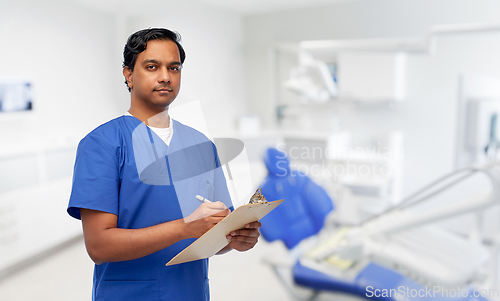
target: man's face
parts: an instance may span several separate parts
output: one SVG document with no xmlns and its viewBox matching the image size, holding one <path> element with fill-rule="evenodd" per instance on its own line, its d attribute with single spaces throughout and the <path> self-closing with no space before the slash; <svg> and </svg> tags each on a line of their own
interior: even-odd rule
<svg viewBox="0 0 500 301">
<path fill-rule="evenodd" d="M 137 57 L 133 72 L 127 67 L 124 68 L 124 74 L 131 89 L 131 95 L 132 101 L 149 110 L 156 111 L 163 111 L 171 104 L 178 94 L 180 89 L 181 75 L 181 66 L 179 50 L 175 42 L 168 40 L 152 40 L 147 43 L 146 50 L 140 53 Z"/>
</svg>

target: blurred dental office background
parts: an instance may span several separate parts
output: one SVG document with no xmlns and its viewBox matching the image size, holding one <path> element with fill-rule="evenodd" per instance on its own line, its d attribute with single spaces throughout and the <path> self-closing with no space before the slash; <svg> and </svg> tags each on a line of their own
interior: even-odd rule
<svg viewBox="0 0 500 301">
<path fill-rule="evenodd" d="M 270 171 L 263 161 L 270 146 L 286 153 L 293 172 L 309 178 L 325 190 L 334 208 L 323 223 L 333 233 L 343 226 L 358 227 L 368 219 L 401 204 L 404 199 L 446 175 L 470 166 L 483 166 L 497 160 L 497 114 L 500 110 L 500 3 L 493 0 L 292 0 L 241 1 L 231 0 L 143 1 L 49 0 L 0 0 L 0 227 L 0 300 L 91 300 L 93 262 L 87 257 L 81 234 L 81 224 L 66 214 L 76 147 L 81 138 L 97 126 L 128 111 L 130 98 L 122 74 L 122 50 L 129 34 L 147 27 L 165 27 L 179 32 L 187 55 L 183 70 L 181 92 L 171 108 L 173 117 L 190 121 L 210 137 L 232 137 L 246 142 L 243 154 L 228 164 L 235 180 L 227 182 L 235 203 L 246 200 L 263 184 Z M 364 260 L 372 260 L 418 284 L 468 285 L 497 288 L 499 210 L 496 200 L 496 166 L 489 165 L 465 179 L 411 209 L 419 213 L 454 204 L 483 193 L 490 202 L 479 208 L 463 205 L 462 216 L 440 214 L 432 224 L 455 236 L 442 238 L 441 256 L 455 246 L 464 246 L 463 277 L 455 282 L 440 284 L 439 277 L 424 269 L 413 271 L 410 265 L 404 271 L 395 267 L 424 257 L 391 258 L 364 251 Z M 280 241 L 268 242 L 263 237 L 252 251 L 216 256 L 210 260 L 211 300 L 292 300 L 309 295 L 304 284 L 291 290 L 283 282 L 295 287 L 292 271 L 281 279 L 269 263 L 269 258 L 286 257 L 292 252 Z M 317 297 L 321 300 L 351 300 L 360 296 L 340 295 L 326 289 Z M 352 263 L 335 276 L 347 281 L 346 270 L 356 265 Z M 199 112 L 195 119 L 189 112 Z"/>
</svg>

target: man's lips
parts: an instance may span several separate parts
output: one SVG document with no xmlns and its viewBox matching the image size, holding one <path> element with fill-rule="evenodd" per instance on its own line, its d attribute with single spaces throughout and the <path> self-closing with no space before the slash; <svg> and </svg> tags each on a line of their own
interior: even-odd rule
<svg viewBox="0 0 500 301">
<path fill-rule="evenodd" d="M 156 89 L 153 91 L 162 92 L 170 92 L 174 91 L 172 89 L 164 88 L 159 88 L 161 89 Z"/>
</svg>

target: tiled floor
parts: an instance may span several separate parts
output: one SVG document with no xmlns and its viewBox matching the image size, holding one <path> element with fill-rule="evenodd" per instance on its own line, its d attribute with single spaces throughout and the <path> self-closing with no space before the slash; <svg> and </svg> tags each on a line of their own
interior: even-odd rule
<svg viewBox="0 0 500 301">
<path fill-rule="evenodd" d="M 79 240 L 78 242 L 33 265 L 18 272 L 0 282 L 0 300 L 5 301 L 67 301 L 87 301 L 91 300 L 91 292 L 93 264 L 87 255 L 84 247 L 83 240 Z"/>
<path fill-rule="evenodd" d="M 91 301 L 91 293 L 93 264 L 86 253 L 83 241 L 79 241 L 30 267 L 20 271 L 0 282 L 0 301 Z M 257 247 L 245 253 L 231 252 L 227 254 L 213 257 L 210 264 L 211 300 L 221 301 L 248 300 L 290 300 L 290 299 L 268 267 L 262 263 L 261 259 L 269 248 L 276 247 L 263 242 Z"/>
<path fill-rule="evenodd" d="M 90 301 L 92 281 L 93 265 L 86 252 L 82 238 L 73 244 L 44 259 L 39 262 L 12 275 L 0 282 L 0 301 Z M 287 251 L 281 243 L 267 243 L 261 240 L 254 249 L 243 253 L 233 251 L 223 255 L 212 257 L 210 261 L 210 270 L 209 274 L 211 291 L 211 301 L 286 301 L 293 300 L 266 264 L 261 260 L 270 254 L 274 258 L 283 257 Z M 322 294 L 318 300 L 339 300 L 334 295 Z M 344 301 L 353 299 L 343 297 Z"/>
</svg>

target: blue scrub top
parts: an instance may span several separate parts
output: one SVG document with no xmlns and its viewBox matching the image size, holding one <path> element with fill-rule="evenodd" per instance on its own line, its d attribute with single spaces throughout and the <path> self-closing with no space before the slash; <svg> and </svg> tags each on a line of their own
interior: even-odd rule
<svg viewBox="0 0 500 301">
<path fill-rule="evenodd" d="M 132 116 L 121 116 L 100 126 L 86 136 L 80 143 L 78 147 L 74 171 L 72 191 L 67 211 L 72 217 L 80 219 L 80 208 L 102 211 L 118 215 L 118 228 L 134 229 L 147 227 L 186 217 L 201 204 L 194 196 L 201 195 L 211 200 L 224 202 L 226 206 L 232 209 L 231 201 L 224 176 L 213 144 L 201 133 L 172 119 L 173 136 L 169 146 L 139 120 Z M 186 239 L 157 252 L 135 260 L 95 265 L 92 300 L 96 301 L 125 300 L 129 301 L 170 300 L 209 300 L 208 259 L 195 261 L 167 267 L 167 262 L 195 240 Z"/>
</svg>

